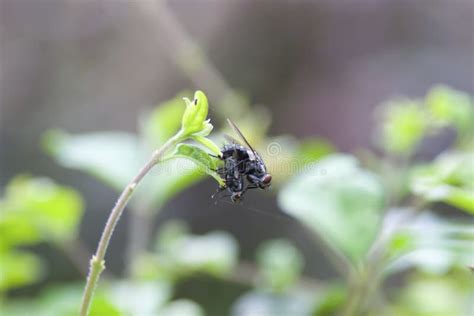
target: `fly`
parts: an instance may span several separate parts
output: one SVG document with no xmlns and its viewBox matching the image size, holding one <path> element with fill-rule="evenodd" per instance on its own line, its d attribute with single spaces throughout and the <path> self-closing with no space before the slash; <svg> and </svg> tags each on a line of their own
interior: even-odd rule
<svg viewBox="0 0 474 316">
<path fill-rule="evenodd" d="M 223 156 L 217 157 L 225 163 L 217 171 L 224 182 L 224 186 L 220 187 L 217 194 L 226 190 L 230 193 L 231 199 L 235 204 L 241 201 L 246 191 L 250 189 L 265 189 L 269 187 L 271 183 L 272 177 L 267 171 L 264 161 L 258 153 L 254 150 L 238 127 L 229 119 L 226 119 L 229 125 L 239 137 L 245 146 L 233 141 L 229 144 L 225 144 L 221 151 Z"/>
</svg>

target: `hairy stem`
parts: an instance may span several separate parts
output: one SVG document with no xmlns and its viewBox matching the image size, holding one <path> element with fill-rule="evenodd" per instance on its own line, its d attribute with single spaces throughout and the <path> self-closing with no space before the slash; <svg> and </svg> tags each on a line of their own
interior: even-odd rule
<svg viewBox="0 0 474 316">
<path fill-rule="evenodd" d="M 102 234 L 95 254 L 90 261 L 90 269 L 83 295 L 80 311 L 80 316 L 87 316 L 89 311 L 95 288 L 102 272 L 105 268 L 105 263 L 104 259 L 111 237 L 116 226 L 124 209 L 128 203 L 136 187 L 150 170 L 161 160 L 164 153 L 181 141 L 182 137 L 181 133 L 178 133 L 168 140 L 162 147 L 155 151 L 150 159 L 126 187 L 118 199 L 113 209 L 112 209 Z"/>
</svg>

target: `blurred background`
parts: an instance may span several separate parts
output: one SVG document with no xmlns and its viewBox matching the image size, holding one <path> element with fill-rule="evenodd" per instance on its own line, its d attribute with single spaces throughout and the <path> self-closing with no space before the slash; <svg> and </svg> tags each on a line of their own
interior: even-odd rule
<svg viewBox="0 0 474 316">
<path fill-rule="evenodd" d="M 154 170 L 122 217 L 106 256 L 106 271 L 91 314 L 102 315 L 472 315 L 474 275 L 467 268 L 474 265 L 474 180 L 472 95 L 474 91 L 474 4 L 469 0 L 437 1 L 200 1 L 136 1 L 0 0 L 0 98 L 0 185 L 2 189 L 0 223 L 0 303 L 6 315 L 75 315 L 90 259 L 116 197 L 152 150 L 179 129 L 184 95 L 192 98 L 193 90 L 203 90 L 209 98 L 214 140 L 221 146 L 226 116 L 234 120 L 266 159 L 275 181 L 271 191 L 250 191 L 241 205 L 230 204 L 228 199 L 212 200 L 218 183 L 196 171 L 181 177 L 182 165 Z"/>
</svg>

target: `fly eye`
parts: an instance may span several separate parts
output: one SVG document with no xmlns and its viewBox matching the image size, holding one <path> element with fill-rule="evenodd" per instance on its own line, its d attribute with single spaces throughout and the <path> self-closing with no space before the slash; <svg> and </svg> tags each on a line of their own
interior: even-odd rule
<svg viewBox="0 0 474 316">
<path fill-rule="evenodd" d="M 262 180 L 263 184 L 268 185 L 269 185 L 272 179 L 272 176 L 269 174 L 267 174 L 263 176 Z"/>
</svg>

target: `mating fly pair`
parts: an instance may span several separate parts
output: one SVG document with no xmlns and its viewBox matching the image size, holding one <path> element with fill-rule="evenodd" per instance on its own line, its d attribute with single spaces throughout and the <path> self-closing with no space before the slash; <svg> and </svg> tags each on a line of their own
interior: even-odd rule
<svg viewBox="0 0 474 316">
<path fill-rule="evenodd" d="M 240 202 L 246 191 L 250 189 L 265 189 L 269 187 L 273 177 L 267 172 L 266 167 L 260 155 L 255 151 L 235 124 L 231 120 L 227 119 L 228 123 L 241 140 L 246 146 L 240 144 L 231 139 L 231 143 L 224 146 L 221 151 L 223 156 L 216 157 L 225 163 L 216 171 L 224 181 L 224 186 L 220 187 L 217 192 L 213 197 L 226 190 L 230 193 L 231 200 L 235 203 Z"/>
</svg>

